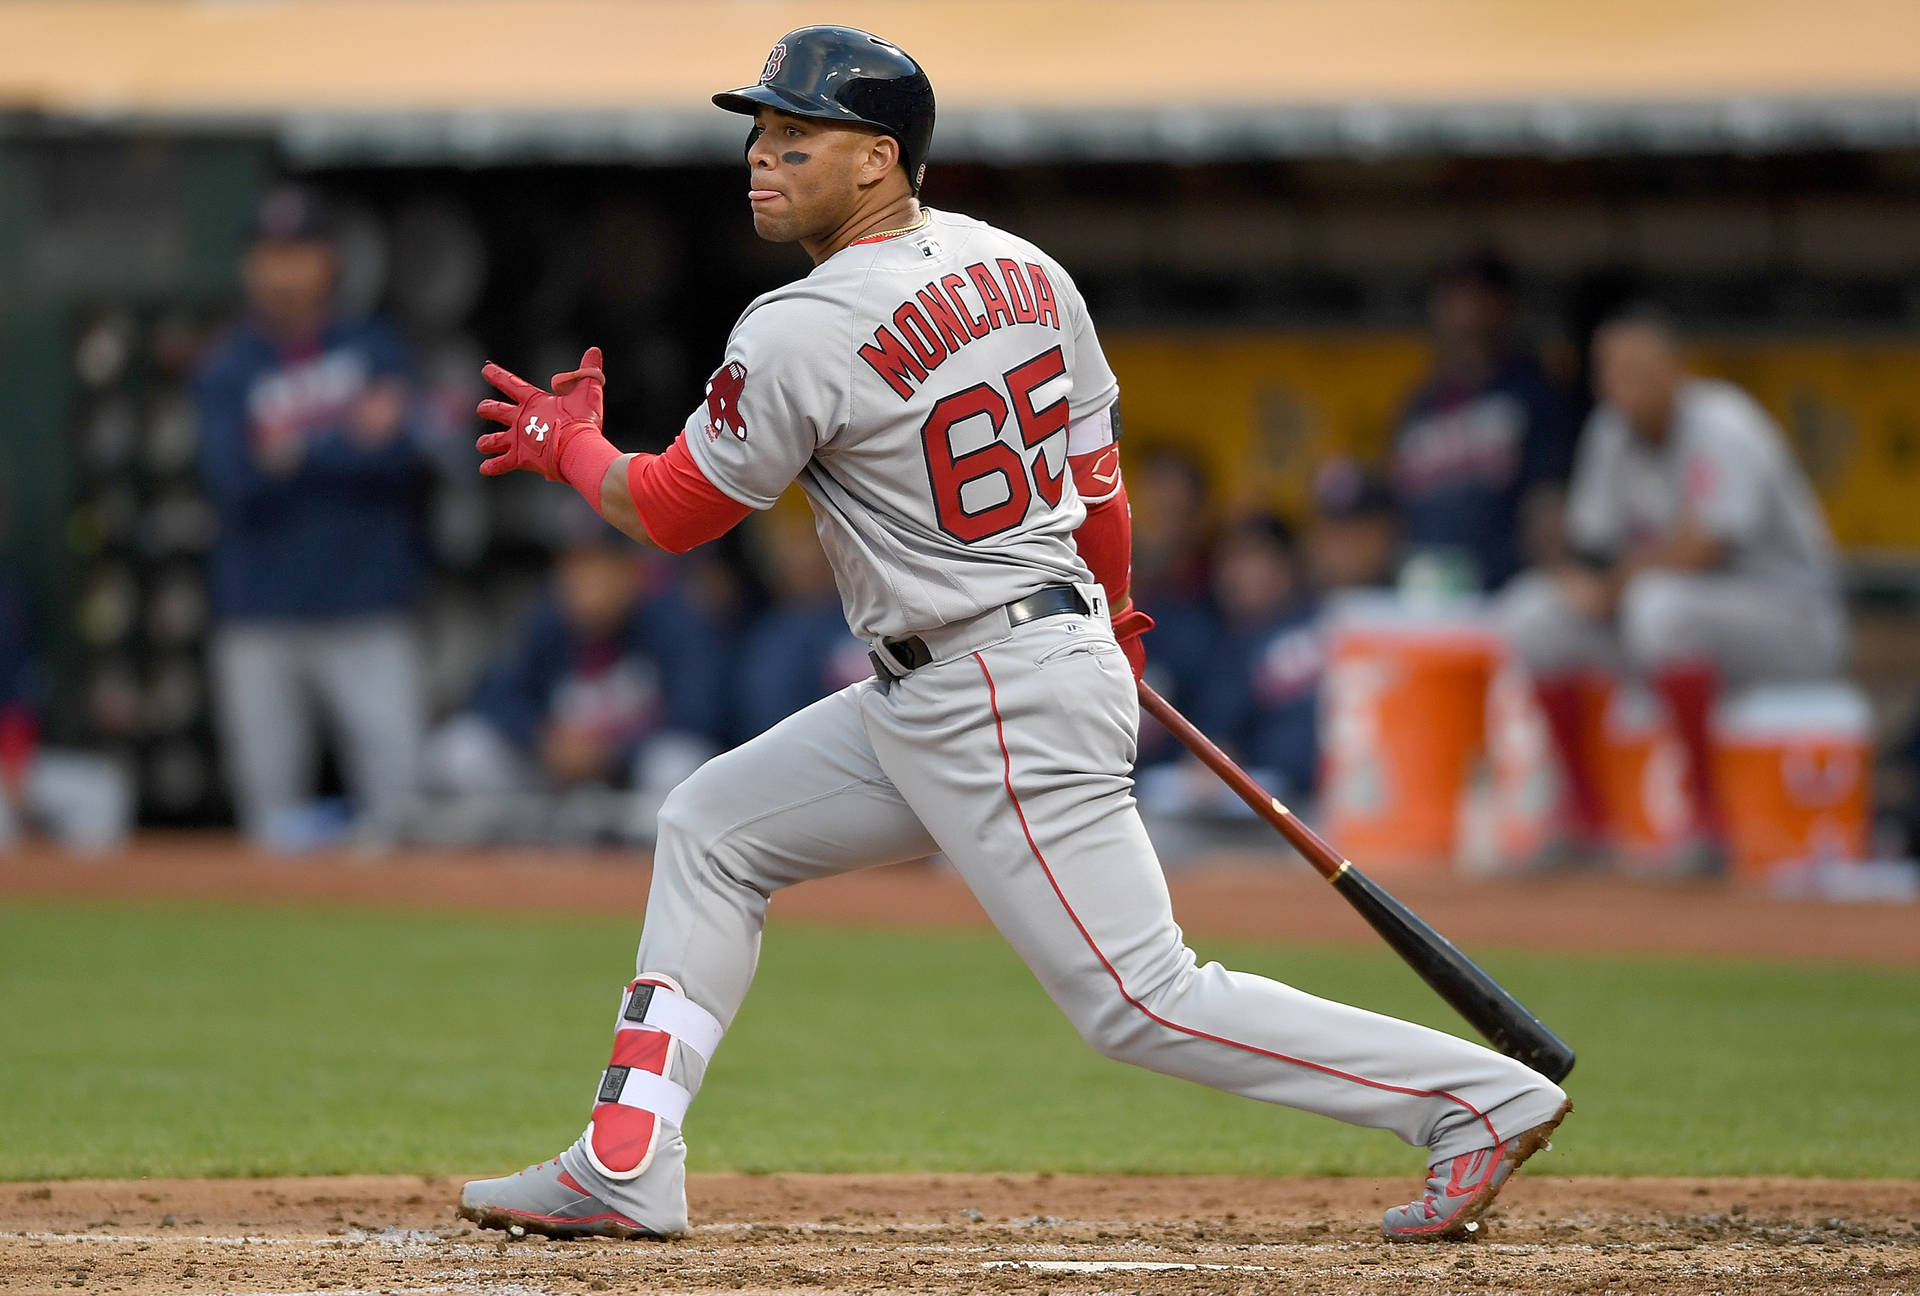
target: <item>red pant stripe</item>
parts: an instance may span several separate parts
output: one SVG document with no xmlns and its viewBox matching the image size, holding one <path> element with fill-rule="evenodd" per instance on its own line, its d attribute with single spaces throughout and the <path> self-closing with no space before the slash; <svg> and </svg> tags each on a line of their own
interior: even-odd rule
<svg viewBox="0 0 1920 1296">
<path fill-rule="evenodd" d="M 988 668 L 979 652 L 972 654 L 989 689 L 989 701 L 996 726 L 996 734 L 1003 757 L 1003 782 L 1031 851 L 1062 906 L 1127 1003 L 1160 1026 L 1193 1037 L 1213 1042 L 1380 1090 L 1425 1098 L 1440 1097 L 1459 1105 L 1484 1124 L 1496 1144 L 1500 1138 L 1488 1118 L 1460 1096 L 1445 1091 L 1416 1089 L 1384 1083 L 1176 1023 L 1157 1015 L 1129 992 L 1120 976 L 1073 909 L 1034 838 L 1011 779 L 1011 760 L 1004 733 L 1004 724 L 997 705 L 997 691 Z"/>
</svg>

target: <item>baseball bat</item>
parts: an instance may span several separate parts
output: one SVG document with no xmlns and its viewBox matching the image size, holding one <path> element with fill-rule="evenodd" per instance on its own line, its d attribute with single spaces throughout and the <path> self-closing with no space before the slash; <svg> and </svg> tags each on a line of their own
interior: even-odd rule
<svg viewBox="0 0 1920 1296">
<path fill-rule="evenodd" d="M 1567 1077 L 1576 1062 L 1573 1050 L 1471 959 L 1345 858 L 1261 786 L 1143 680 L 1137 685 L 1142 706 L 1217 775 L 1318 871 L 1440 997 L 1486 1038 L 1493 1048 L 1557 1082 Z"/>
</svg>

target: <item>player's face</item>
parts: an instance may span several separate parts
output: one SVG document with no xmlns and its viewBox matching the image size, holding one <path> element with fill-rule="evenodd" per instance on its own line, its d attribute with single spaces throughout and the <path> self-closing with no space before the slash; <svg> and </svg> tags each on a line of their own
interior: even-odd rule
<svg viewBox="0 0 1920 1296">
<path fill-rule="evenodd" d="M 1504 294 L 1479 283 L 1461 279 L 1441 283 L 1435 292 L 1430 311 L 1436 340 L 1445 360 L 1457 360 L 1474 364 L 1489 363 L 1506 330 L 1510 306 Z"/>
<path fill-rule="evenodd" d="M 1275 614 L 1289 602 L 1295 589 L 1291 556 L 1278 543 L 1266 537 L 1250 533 L 1231 533 L 1223 542 L 1214 564 L 1216 594 L 1223 612 L 1235 622 L 1258 622 Z"/>
<path fill-rule="evenodd" d="M 886 138 L 868 130 L 844 128 L 762 107 L 758 113 L 746 153 L 750 170 L 749 197 L 756 233 L 767 241 L 782 243 L 822 238 L 841 228 L 858 205 L 864 191 L 889 169 L 875 164 L 878 142 Z"/>
<path fill-rule="evenodd" d="M 625 620 L 638 597 L 637 574 L 631 554 L 605 546 L 586 546 L 564 552 L 555 571 L 561 608 L 575 630 L 591 636 L 610 634 Z"/>
<path fill-rule="evenodd" d="M 249 250 L 244 267 L 246 290 L 254 310 L 276 327 L 293 329 L 309 327 L 323 314 L 331 297 L 336 273 L 336 258 L 332 245 L 319 240 L 279 241 L 261 241 Z"/>
<path fill-rule="evenodd" d="M 1671 417 L 1672 404 L 1681 375 L 1680 363 L 1670 342 L 1656 330 L 1632 324 L 1618 324 L 1603 330 L 1595 341 L 1595 384 L 1598 397 L 1621 414 L 1639 437 L 1657 443 L 1665 437 Z"/>
</svg>

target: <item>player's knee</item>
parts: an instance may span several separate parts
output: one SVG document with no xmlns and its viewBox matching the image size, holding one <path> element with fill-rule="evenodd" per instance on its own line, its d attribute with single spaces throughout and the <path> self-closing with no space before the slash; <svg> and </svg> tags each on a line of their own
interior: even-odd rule
<svg viewBox="0 0 1920 1296">
<path fill-rule="evenodd" d="M 1549 673 L 1567 669 L 1579 654 L 1576 644 L 1578 617 L 1561 594 L 1552 577 L 1544 573 L 1531 573 L 1517 577 L 1500 597 L 1495 610 L 1499 627 L 1519 660 L 1535 673 Z"/>
<path fill-rule="evenodd" d="M 1622 590 L 1619 609 L 1621 644 L 1629 662 L 1638 669 L 1654 669 L 1675 661 L 1696 658 L 1708 652 L 1710 641 L 1697 579 L 1678 572 L 1648 571 L 1631 578 Z"/>
<path fill-rule="evenodd" d="M 674 787 L 663 799 L 657 815 L 657 852 L 683 852 L 712 840 L 725 820 L 725 799 L 711 794 L 708 790 L 709 779 L 703 777 L 704 771 L 698 771 Z"/>
<path fill-rule="evenodd" d="M 1075 1017 L 1074 1024 L 1081 1037 L 1094 1051 L 1111 1060 L 1136 1064 L 1140 1063 L 1144 1042 L 1141 1025 L 1147 1021 L 1140 1011 L 1121 1001 L 1118 1005 L 1102 1005 L 1101 1009 Z"/>
<path fill-rule="evenodd" d="M 1180 1037 L 1180 1033 L 1168 1024 L 1168 1014 L 1176 1011 L 1175 1003 L 1184 992 L 1194 974 L 1195 960 L 1183 946 L 1178 957 L 1158 974 L 1143 978 L 1132 994 L 1107 995 L 1072 1017 L 1077 1030 L 1090 1047 L 1108 1059 L 1152 1069 L 1165 1069 L 1160 1059 L 1166 1046 Z"/>
</svg>

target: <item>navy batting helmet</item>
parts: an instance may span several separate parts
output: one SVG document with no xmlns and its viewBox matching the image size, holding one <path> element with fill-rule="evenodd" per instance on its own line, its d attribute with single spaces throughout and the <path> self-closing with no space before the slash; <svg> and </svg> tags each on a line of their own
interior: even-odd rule
<svg viewBox="0 0 1920 1296">
<path fill-rule="evenodd" d="M 761 106 L 813 119 L 864 124 L 893 137 L 900 145 L 902 163 L 915 193 L 921 188 L 935 120 L 935 102 L 929 79 L 915 60 L 887 40 L 851 27 L 818 24 L 789 32 L 772 48 L 757 84 L 713 96 L 713 103 L 726 110 L 752 115 Z"/>
</svg>

